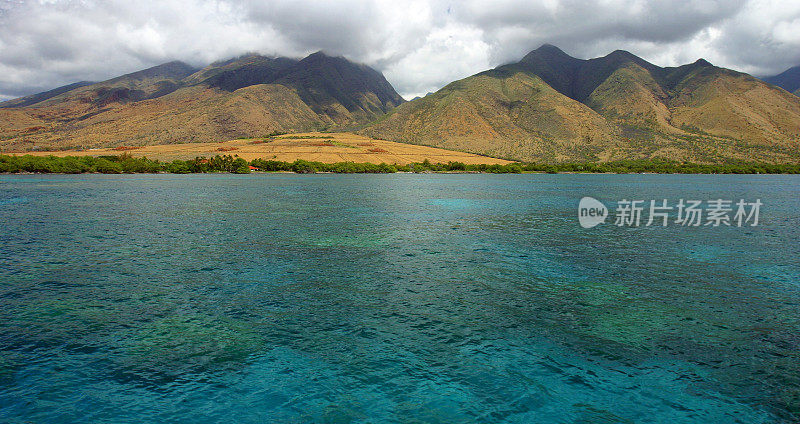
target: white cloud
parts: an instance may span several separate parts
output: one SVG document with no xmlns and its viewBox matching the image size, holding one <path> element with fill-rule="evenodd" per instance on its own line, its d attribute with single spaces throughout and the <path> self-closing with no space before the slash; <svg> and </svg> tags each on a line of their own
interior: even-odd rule
<svg viewBox="0 0 800 424">
<path fill-rule="evenodd" d="M 490 67 L 490 47 L 483 39 L 482 30 L 459 23 L 452 22 L 430 32 L 419 48 L 409 52 L 396 62 L 387 67 L 384 72 L 388 80 L 400 87 L 404 87 L 403 94 L 408 99 L 418 96 L 423 96 L 428 92 L 436 91 L 444 85 L 455 80 L 463 78 Z"/>
<path fill-rule="evenodd" d="M 409 97 L 437 89 L 448 82 L 517 59 L 543 43 L 551 43 L 578 57 L 593 57 L 624 48 L 659 65 L 678 65 L 704 57 L 713 63 L 759 74 L 777 73 L 800 62 L 800 3 L 772 0 L 688 0 L 679 2 L 660 0 L 549 0 L 538 2 L 518 0 L 477 1 L 413 0 L 402 2 L 383 0 L 137 0 L 0 0 L 0 97 L 28 94 L 80 80 L 100 80 L 177 59 L 198 66 L 247 52 L 298 57 L 320 49 L 371 65 L 382 71 L 401 94 Z"/>
</svg>

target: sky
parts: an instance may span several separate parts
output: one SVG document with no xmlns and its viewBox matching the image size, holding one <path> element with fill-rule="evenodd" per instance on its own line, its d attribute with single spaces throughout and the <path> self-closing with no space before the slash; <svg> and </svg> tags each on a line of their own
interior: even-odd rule
<svg viewBox="0 0 800 424">
<path fill-rule="evenodd" d="M 557 46 L 574 57 L 585 58 L 602 56 L 616 49 L 627 50 L 660 66 L 676 66 L 704 58 L 714 64 L 758 75 L 773 75 L 800 64 L 800 0 L 596 0 L 495 0 L 491 1 L 373 0 L 0 0 L 0 100 L 23 96 L 82 80 L 99 81 L 178 59 L 200 68 L 214 61 L 251 53 L 298 58 L 320 50 L 375 67 L 407 99 L 435 91 L 448 83 L 501 64 L 513 62 L 546 42 Z"/>
</svg>

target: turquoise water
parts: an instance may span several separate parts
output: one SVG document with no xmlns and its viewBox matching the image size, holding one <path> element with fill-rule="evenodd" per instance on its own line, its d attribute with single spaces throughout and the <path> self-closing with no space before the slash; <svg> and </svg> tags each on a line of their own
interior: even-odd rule
<svg viewBox="0 0 800 424">
<path fill-rule="evenodd" d="M 0 176 L 0 422 L 293 422 L 722 423 L 797 422 L 800 414 L 800 178 L 795 176 L 553 175 L 250 175 Z M 762 199 L 761 226 L 742 228 L 620 228 L 605 224 L 587 231 L 578 225 L 576 207 L 582 196 L 593 196 L 609 204 L 622 199 Z"/>
</svg>

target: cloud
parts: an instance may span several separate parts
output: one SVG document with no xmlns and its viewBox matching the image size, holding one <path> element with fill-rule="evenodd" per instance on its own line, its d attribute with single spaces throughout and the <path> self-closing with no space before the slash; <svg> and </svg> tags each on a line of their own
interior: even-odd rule
<svg viewBox="0 0 800 424">
<path fill-rule="evenodd" d="M 409 51 L 398 60 L 387 67 L 385 74 L 388 80 L 398 87 L 403 87 L 402 92 L 408 99 L 418 96 L 424 96 L 426 93 L 436 91 L 445 84 L 488 68 L 491 48 L 483 39 L 483 30 L 457 22 L 449 22 L 442 27 L 432 30 L 418 48 Z"/>
<path fill-rule="evenodd" d="M 644 44 L 667 46 L 674 44 L 684 44 L 700 31 L 727 19 L 736 14 L 744 6 L 744 0 L 711 1 L 637 0 L 632 1 L 612 0 L 599 1 L 553 0 L 526 7 L 522 2 L 514 0 L 503 0 L 489 11 L 479 1 L 471 0 L 458 9 L 459 19 L 484 29 L 493 45 L 495 58 L 506 61 L 515 60 L 532 49 L 531 45 L 546 43 L 554 44 L 571 53 L 588 58 L 602 55 L 619 48 L 640 47 Z"/>
<path fill-rule="evenodd" d="M 436 90 L 449 82 L 518 58 L 547 41 L 580 58 L 596 57 L 617 49 L 626 49 L 659 65 L 678 65 L 704 57 L 713 63 L 761 75 L 777 73 L 800 62 L 800 5 L 770 0 L 691 0 L 679 2 L 656 0 L 546 0 L 538 2 L 515 0 L 475 1 L 413 0 L 402 2 L 383 0 L 138 0 L 0 0 L 0 99 L 25 95 L 81 80 L 102 80 L 172 60 L 182 60 L 197 66 L 248 52 L 299 57 L 320 49 L 366 63 L 383 72 L 400 93 L 408 97 Z"/>
</svg>

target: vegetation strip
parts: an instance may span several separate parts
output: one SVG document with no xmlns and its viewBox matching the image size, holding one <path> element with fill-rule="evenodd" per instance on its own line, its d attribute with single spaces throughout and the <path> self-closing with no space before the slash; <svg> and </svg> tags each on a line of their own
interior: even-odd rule
<svg viewBox="0 0 800 424">
<path fill-rule="evenodd" d="M 322 172 L 339 173 L 449 172 L 502 173 L 536 172 L 541 173 L 653 173 L 694 174 L 800 174 L 800 164 L 772 164 L 749 162 L 742 162 L 723 164 L 700 164 L 663 160 L 628 160 L 607 162 L 540 164 L 533 163 L 491 164 L 465 164 L 460 162 L 434 163 L 427 161 L 404 165 L 360 163 L 349 162 L 327 163 L 299 160 L 287 162 L 273 160 L 255 159 L 249 162 L 241 158 L 230 155 L 217 155 L 210 158 L 200 157 L 190 160 L 176 160 L 169 162 L 132 157 L 129 153 L 111 156 L 69 156 L 61 157 L 24 155 L 20 156 L 0 155 L 0 173 L 62 173 L 66 174 L 97 173 L 113 174 L 126 173 L 173 173 L 177 174 L 225 172 L 243 174 L 252 171 L 310 173 Z"/>
</svg>

